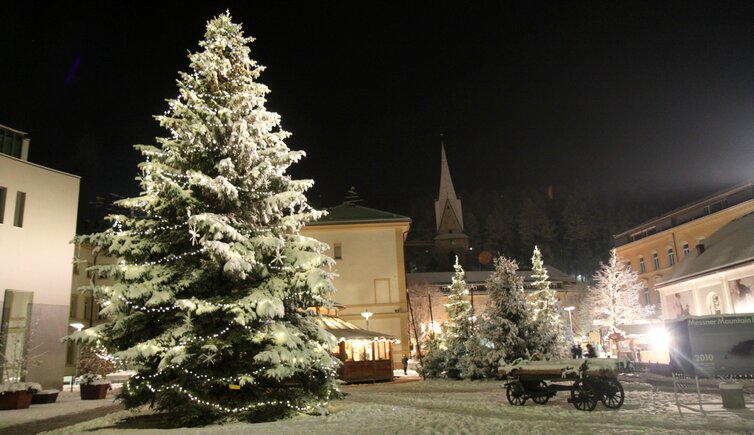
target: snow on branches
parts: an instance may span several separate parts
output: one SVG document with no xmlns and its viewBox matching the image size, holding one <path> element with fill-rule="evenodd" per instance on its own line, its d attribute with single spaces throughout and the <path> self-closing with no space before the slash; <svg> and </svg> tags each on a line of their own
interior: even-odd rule
<svg viewBox="0 0 754 435">
<path fill-rule="evenodd" d="M 334 290 L 324 244 L 298 234 L 305 223 L 323 215 L 309 206 L 304 192 L 312 186 L 312 180 L 293 180 L 287 172 L 305 153 L 288 149 L 284 140 L 291 135 L 280 127 L 280 116 L 265 109 L 267 87 L 257 81 L 264 68 L 249 57 L 249 39 L 227 13 L 209 21 L 199 51 L 189 54 L 190 71 L 179 73 L 177 98 L 168 101 L 169 109 L 156 118 L 168 134 L 157 139 L 157 145 L 137 145 L 145 160 L 139 166 L 140 196 L 117 202 L 129 213 L 109 216 L 114 227 L 102 233 L 80 238 L 118 260 L 117 264 L 98 266 L 98 272 L 114 281 L 113 285 L 99 287 L 97 296 L 107 301 L 103 312 L 111 322 L 89 329 L 89 335 L 71 338 L 96 342 L 139 371 L 118 396 L 129 408 L 151 403 L 158 410 L 174 412 L 193 425 L 231 415 L 251 419 L 279 417 L 294 410 L 303 411 L 326 405 L 331 392 L 336 391 L 337 360 L 330 355 L 331 337 L 323 335 L 306 308 L 324 304 L 327 295 Z"/>
<path fill-rule="evenodd" d="M 620 326 L 626 324 L 631 324 L 645 319 L 654 312 L 654 307 L 650 306 L 644 307 L 639 303 L 639 295 L 643 287 L 637 276 L 626 262 L 618 257 L 614 248 L 607 264 L 602 263 L 599 270 L 594 275 L 595 284 L 589 288 L 586 305 L 594 320 L 595 325 L 605 328 L 609 334 L 622 333 Z"/>
</svg>

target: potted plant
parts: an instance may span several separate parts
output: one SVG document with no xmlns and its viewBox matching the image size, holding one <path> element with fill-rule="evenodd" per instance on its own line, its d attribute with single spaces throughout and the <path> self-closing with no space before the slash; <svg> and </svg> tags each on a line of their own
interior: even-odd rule
<svg viewBox="0 0 754 435">
<path fill-rule="evenodd" d="M 21 409 L 29 408 L 31 403 L 33 394 L 43 389 L 39 383 L 25 382 L 5 382 L 0 384 L 0 410 Z"/>
<path fill-rule="evenodd" d="M 35 366 L 41 364 L 35 347 L 31 346 L 33 331 L 29 331 L 28 340 L 25 334 L 6 334 L 0 341 L 0 372 L 2 376 L 0 380 L 0 410 L 17 409 L 24 409 L 30 406 L 33 394 L 43 389 L 39 383 L 25 382 L 29 366 Z M 5 323 L 5 329 L 9 328 Z"/>
<path fill-rule="evenodd" d="M 84 373 L 80 377 L 79 383 L 80 387 L 81 400 L 90 400 L 105 399 L 107 392 L 110 388 L 110 384 L 104 375 L 114 371 L 114 364 L 105 356 L 100 355 L 90 346 L 85 346 L 81 352 L 77 367 L 80 373 Z"/>
</svg>

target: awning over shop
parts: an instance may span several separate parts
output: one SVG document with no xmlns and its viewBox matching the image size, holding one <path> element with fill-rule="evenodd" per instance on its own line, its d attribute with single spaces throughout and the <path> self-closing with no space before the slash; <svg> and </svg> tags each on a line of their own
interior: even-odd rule
<svg viewBox="0 0 754 435">
<path fill-rule="evenodd" d="M 401 342 L 397 337 L 375 331 L 369 331 L 362 329 L 355 325 L 340 318 L 333 317 L 318 316 L 314 318 L 321 328 L 329 332 L 335 336 L 338 341 L 355 340 L 388 341 L 395 343 Z"/>
</svg>

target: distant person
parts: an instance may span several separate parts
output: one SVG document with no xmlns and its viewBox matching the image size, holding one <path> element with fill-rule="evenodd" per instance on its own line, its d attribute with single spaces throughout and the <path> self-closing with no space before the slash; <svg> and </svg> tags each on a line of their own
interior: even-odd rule
<svg viewBox="0 0 754 435">
<path fill-rule="evenodd" d="M 402 361 L 403 371 L 404 371 L 404 375 L 407 375 L 408 361 L 409 361 L 408 357 L 404 354 L 401 361 Z"/>
<path fill-rule="evenodd" d="M 575 344 L 573 344 L 571 350 L 571 354 L 573 359 L 577 359 L 578 358 L 579 350 L 577 345 Z"/>
<path fill-rule="evenodd" d="M 590 343 L 588 343 L 587 346 L 587 357 L 590 358 L 596 358 L 597 356 L 596 350 L 594 346 Z"/>
<path fill-rule="evenodd" d="M 580 359 L 583 357 L 583 349 L 581 343 L 580 343 L 576 346 L 577 348 L 577 358 Z"/>
</svg>

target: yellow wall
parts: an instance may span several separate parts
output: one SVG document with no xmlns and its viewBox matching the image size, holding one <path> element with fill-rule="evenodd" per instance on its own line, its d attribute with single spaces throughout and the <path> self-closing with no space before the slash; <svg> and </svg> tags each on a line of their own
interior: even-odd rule
<svg viewBox="0 0 754 435">
<path fill-rule="evenodd" d="M 660 305 L 659 294 L 653 290 L 656 283 L 662 280 L 673 269 L 669 264 L 667 250 L 672 247 L 675 254 L 676 264 L 683 260 L 684 256 L 682 247 L 685 241 L 689 245 L 689 255 L 696 255 L 695 246 L 722 227 L 736 218 L 754 211 L 754 201 L 750 200 L 707 216 L 702 217 L 616 248 L 617 255 L 623 259 L 631 262 L 632 270 L 637 273 L 646 287 L 650 289 L 650 303 Z M 657 252 L 660 264 L 660 268 L 655 271 L 652 258 L 652 252 Z M 639 256 L 643 256 L 646 269 L 646 273 L 640 273 Z M 640 299 L 643 304 L 643 295 L 640 295 Z"/>
<path fill-rule="evenodd" d="M 305 227 L 301 233 L 327 243 L 330 247 L 326 254 L 334 258 L 334 246 L 340 244 L 341 258 L 336 260 L 334 284 L 338 292 L 331 296 L 333 300 L 347 307 L 340 311 L 340 317 L 365 329 L 367 323 L 360 314 L 366 310 L 375 314 L 369 319 L 369 329 L 398 337 L 402 343 L 393 346 L 393 360 L 398 368 L 402 354 L 408 354 L 408 323 L 405 275 L 403 252 L 404 235 L 409 229 L 409 222 L 392 223 L 344 224 L 320 225 Z"/>
</svg>

